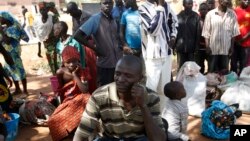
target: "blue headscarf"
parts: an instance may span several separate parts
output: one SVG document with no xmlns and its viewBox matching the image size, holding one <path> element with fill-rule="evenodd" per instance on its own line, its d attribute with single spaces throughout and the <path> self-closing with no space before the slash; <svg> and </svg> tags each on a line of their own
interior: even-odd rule
<svg viewBox="0 0 250 141">
<path fill-rule="evenodd" d="M 14 38 L 12 39 L 18 40 L 22 39 L 27 42 L 29 41 L 29 39 L 26 33 L 19 22 L 8 12 L 6 11 L 0 11 L 0 17 L 2 17 L 4 19 L 9 21 L 12 25 L 13 26 L 7 27 L 6 31 L 5 29 L 5 34 L 9 37 Z"/>
</svg>

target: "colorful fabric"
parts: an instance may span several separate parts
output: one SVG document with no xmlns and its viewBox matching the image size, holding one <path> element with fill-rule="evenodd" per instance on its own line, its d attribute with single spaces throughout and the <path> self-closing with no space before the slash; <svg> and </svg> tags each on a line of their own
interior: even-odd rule
<svg viewBox="0 0 250 141">
<path fill-rule="evenodd" d="M 65 98 L 62 103 L 56 109 L 49 119 L 48 124 L 50 131 L 51 136 L 53 141 L 59 141 L 68 136 L 69 134 L 70 133 L 76 129 L 80 122 L 81 117 L 84 110 L 87 102 L 90 96 L 90 95 L 86 93 L 86 94 L 81 93 L 81 92 L 76 83 L 77 82 L 72 81 L 68 83 L 63 87 L 63 88 L 59 90 L 60 92 Z"/>
<path fill-rule="evenodd" d="M 209 108 L 202 112 L 202 121 L 201 130 L 202 134 L 208 137 L 215 139 L 222 139 L 224 140 L 229 138 L 230 132 L 230 125 L 232 125 L 234 124 L 236 120 L 236 116 L 234 114 L 236 110 L 236 107 L 230 106 L 229 106 L 218 100 L 214 100 Z"/>
<path fill-rule="evenodd" d="M 76 131 L 84 137 L 88 137 L 93 131 L 101 119 L 102 125 L 101 125 L 104 130 L 104 134 L 109 137 L 120 138 L 129 138 L 131 137 L 136 138 L 141 137 L 146 135 L 145 131 L 145 127 L 142 115 L 142 112 L 138 106 L 132 108 L 129 112 L 126 110 L 118 97 L 115 83 L 112 83 L 99 88 L 95 91 L 90 98 L 81 119 L 81 122 Z M 151 90 L 147 89 L 148 94 L 145 97 L 147 105 L 153 118 L 155 124 L 156 124 L 164 130 L 163 123 L 160 114 L 160 103 L 159 105 L 160 100 L 158 96 Z"/>
<path fill-rule="evenodd" d="M 89 81 L 89 93 L 91 94 L 96 90 L 97 86 L 97 74 L 96 59 L 97 59 L 96 56 L 95 52 L 91 49 L 88 47 L 84 47 L 86 55 L 85 60 L 86 58 L 86 68 L 88 68 L 90 73 L 91 79 Z"/>
<path fill-rule="evenodd" d="M 1 17 L 9 21 L 12 25 L 13 26 L 7 27 L 7 30 L 6 28 L 5 33 L 7 36 L 16 40 L 18 40 L 19 43 L 20 39 L 24 40 L 24 41 L 28 42 L 29 40 L 28 36 L 24 30 L 21 25 L 9 12 L 5 11 L 0 11 L 0 17 Z"/>
<path fill-rule="evenodd" d="M 239 6 L 240 7 L 238 7 L 234 10 L 236 14 L 238 23 L 239 24 L 240 34 L 241 35 L 237 36 L 236 41 L 241 39 L 250 32 L 250 6 L 249 6 L 245 9 L 244 9 Z M 250 38 L 247 38 L 246 40 L 241 43 L 242 47 L 250 47 Z"/>
<path fill-rule="evenodd" d="M 58 69 L 57 60 L 56 45 L 59 40 L 59 39 L 54 36 L 53 29 L 53 24 L 54 24 L 59 21 L 58 17 L 60 16 L 56 14 L 52 15 L 49 12 L 47 21 L 44 24 L 42 21 L 42 17 L 43 16 L 39 15 L 35 18 L 34 24 L 34 28 L 37 36 L 39 40 L 40 41 L 44 43 L 44 46 L 46 50 L 46 55 L 50 69 L 51 69 L 52 74 L 56 74 L 56 70 Z M 43 7 L 42 3 L 41 6 Z"/>
<path fill-rule="evenodd" d="M 58 66 L 61 66 L 62 62 L 62 53 L 64 49 L 66 46 L 70 46 L 75 47 L 80 54 L 80 61 L 83 69 L 84 67 L 85 69 L 85 53 L 84 49 L 81 44 L 77 41 L 71 36 L 67 36 L 69 37 L 63 42 L 62 43 L 61 38 L 58 42 L 56 46 L 58 57 Z"/>
<path fill-rule="evenodd" d="M 12 95 L 11 97 L 8 87 L 7 89 L 7 85 L 2 74 L 1 73 L 0 71 L 0 104 L 3 111 L 9 112 L 10 108 L 10 104 L 12 100 Z"/>
<path fill-rule="evenodd" d="M 80 61 L 80 54 L 76 48 L 71 46 L 68 46 L 64 48 L 62 54 L 62 58 L 63 62 L 66 62 L 71 59 L 76 59 Z"/>
<path fill-rule="evenodd" d="M 20 121 L 23 123 L 27 123 L 27 124 L 31 123 L 40 125 L 44 125 L 48 121 L 48 117 L 54 112 L 55 108 L 52 104 L 48 102 L 44 99 L 34 99 L 36 100 L 31 100 L 27 101 L 20 107 L 19 111 L 20 117 Z"/>
<path fill-rule="evenodd" d="M 135 49 L 141 49 L 141 39 L 140 26 L 140 22 L 138 10 L 132 10 L 131 8 L 127 10 L 122 14 L 121 21 L 121 23 L 120 24 L 125 26 L 126 28 L 125 33 L 126 41 L 129 47 Z"/>
<path fill-rule="evenodd" d="M 12 77 L 15 81 L 19 81 L 24 79 L 25 77 L 26 79 L 26 73 L 24 69 L 21 57 L 21 53 L 20 40 L 22 39 L 28 41 L 28 37 L 27 35 L 20 24 L 12 17 L 12 15 L 7 12 L 3 11 L 0 12 L 0 17 L 1 17 L 11 22 L 12 25 L 8 27 L 4 28 L 3 33 L 4 34 L 9 37 L 11 38 L 10 43 L 11 44 L 7 44 L 3 42 L 1 42 L 2 45 L 5 49 L 10 55 L 15 63 L 13 64 L 15 65 L 10 66 L 6 63 L 4 64 L 4 68 L 7 74 Z"/>
</svg>

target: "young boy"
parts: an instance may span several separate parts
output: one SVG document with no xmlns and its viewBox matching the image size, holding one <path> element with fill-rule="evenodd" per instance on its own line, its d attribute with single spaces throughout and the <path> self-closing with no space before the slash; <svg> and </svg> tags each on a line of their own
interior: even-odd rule
<svg viewBox="0 0 250 141">
<path fill-rule="evenodd" d="M 183 104 L 181 101 L 182 98 L 186 97 L 186 93 L 184 87 L 181 82 L 175 81 L 173 82 L 167 83 L 164 87 L 164 92 L 165 96 L 169 98 L 169 100 L 166 104 L 162 112 L 162 117 L 167 120 L 169 125 L 168 132 L 168 140 L 180 140 L 187 141 L 190 139 L 189 138 L 186 134 L 187 127 L 188 109 L 187 105 Z"/>
</svg>

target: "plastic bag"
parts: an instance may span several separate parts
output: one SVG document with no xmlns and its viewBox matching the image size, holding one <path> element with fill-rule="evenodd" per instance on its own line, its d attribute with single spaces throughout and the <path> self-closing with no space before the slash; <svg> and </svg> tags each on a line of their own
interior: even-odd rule
<svg viewBox="0 0 250 141">
<path fill-rule="evenodd" d="M 238 81 L 234 84 L 234 85 L 228 88 L 223 94 L 221 98 L 221 101 L 225 102 L 224 103 L 229 105 L 235 103 L 239 103 L 239 109 L 243 111 L 244 112 L 250 112 L 250 86 L 247 85 L 250 85 L 244 82 Z"/>
<path fill-rule="evenodd" d="M 206 136 L 215 139 L 228 139 L 230 135 L 230 125 L 231 125 L 235 124 L 236 118 L 236 116 L 234 115 L 237 109 L 237 107 L 233 106 L 229 106 L 218 100 L 216 100 L 212 102 L 211 107 L 207 108 L 203 113 L 202 111 L 202 118 L 201 129 L 201 133 Z"/>
<path fill-rule="evenodd" d="M 200 68 L 195 62 L 187 61 L 189 62 L 185 62 L 178 73 L 177 76 L 176 80 L 182 82 L 186 91 L 186 97 L 181 100 L 186 103 L 187 103 L 189 112 L 189 115 L 198 116 L 196 117 L 201 117 L 201 113 L 205 110 L 206 106 L 206 85 L 207 81 L 206 77 L 199 72 Z"/>
</svg>

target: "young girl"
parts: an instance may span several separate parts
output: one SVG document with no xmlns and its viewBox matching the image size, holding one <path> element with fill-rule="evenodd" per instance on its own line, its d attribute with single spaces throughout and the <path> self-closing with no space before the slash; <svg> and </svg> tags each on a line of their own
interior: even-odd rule
<svg viewBox="0 0 250 141">
<path fill-rule="evenodd" d="M 66 46 L 63 50 L 62 54 L 63 66 L 57 70 L 57 76 L 59 84 L 58 93 L 62 102 L 56 109 L 49 119 L 48 124 L 52 138 L 55 141 L 61 140 L 66 137 L 76 129 L 80 122 L 81 117 L 84 110 L 87 102 L 90 95 L 88 92 L 88 80 L 91 78 L 87 71 L 82 69 L 80 63 L 80 55 L 76 48 L 71 46 Z"/>
</svg>

